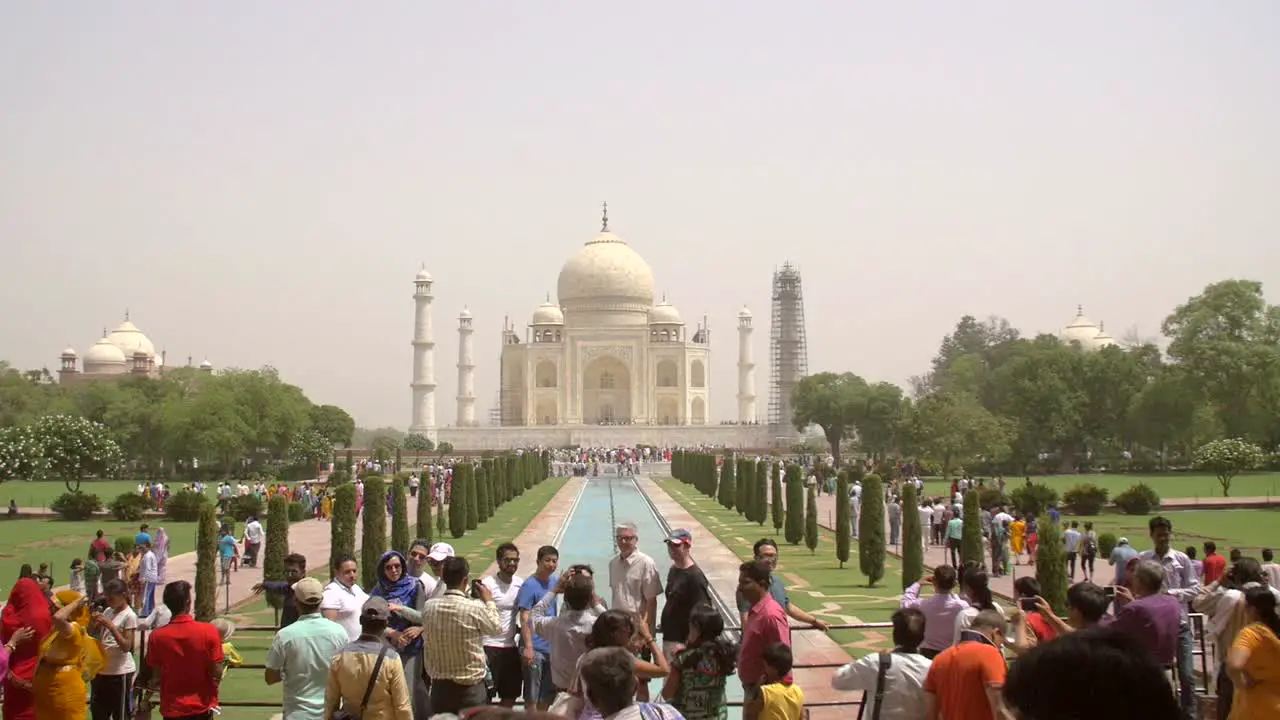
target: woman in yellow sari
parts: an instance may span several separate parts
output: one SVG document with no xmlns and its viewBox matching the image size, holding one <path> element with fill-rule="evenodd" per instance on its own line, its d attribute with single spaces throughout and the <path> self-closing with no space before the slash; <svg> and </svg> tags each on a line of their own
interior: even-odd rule
<svg viewBox="0 0 1280 720">
<path fill-rule="evenodd" d="M 332 496 L 326 493 L 321 500 L 321 520 L 329 520 L 331 516 L 332 512 L 333 501 Z"/>
<path fill-rule="evenodd" d="M 1020 564 L 1020 557 L 1023 553 L 1026 524 L 1022 518 L 1016 518 L 1010 526 L 1010 543 L 1013 554 L 1014 564 Z"/>
<path fill-rule="evenodd" d="M 39 663 L 34 677 L 33 690 L 37 720 L 81 720 L 87 713 L 86 680 L 92 679 L 102 667 L 104 658 L 101 646 L 87 632 L 90 616 L 87 597 L 68 589 L 56 593 L 54 604 L 57 610 L 53 617 L 53 630 L 41 644 Z"/>
</svg>

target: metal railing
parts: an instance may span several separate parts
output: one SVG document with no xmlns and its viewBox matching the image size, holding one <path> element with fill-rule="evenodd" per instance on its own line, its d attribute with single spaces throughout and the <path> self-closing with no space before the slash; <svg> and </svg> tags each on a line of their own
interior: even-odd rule
<svg viewBox="0 0 1280 720">
<path fill-rule="evenodd" d="M 1195 691 L 1201 695 L 1211 695 L 1209 684 L 1209 650 L 1204 631 L 1204 614 L 1194 613 L 1190 615 L 1196 645 L 1192 654 L 1198 658 L 1200 677 Z M 867 693 L 863 692 L 848 700 L 806 701 L 805 708 L 847 707 L 861 710 L 866 702 Z M 834 625 L 829 626 L 828 631 L 856 631 L 892 629 L 892 622 L 872 622 Z M 260 708 L 282 708 L 282 702 L 266 701 L 223 700 L 220 706 L 227 707 Z M 822 670 L 843 667 L 847 662 L 806 663 L 798 662 L 793 665 L 793 670 Z M 236 628 L 237 633 L 253 633 L 258 632 L 275 633 L 280 629 L 273 625 L 243 625 Z M 228 670 L 265 670 L 267 665 L 259 663 L 245 663 Z M 145 664 L 146 631 L 142 630 L 140 664 Z M 791 632 L 813 632 L 819 629 L 807 626 L 791 626 Z M 725 631 L 736 636 L 740 636 L 741 626 L 735 625 Z M 742 707 L 742 701 L 730 701 L 725 704 L 730 707 Z M 524 702 L 518 699 L 516 705 L 522 707 Z M 655 634 L 662 634 L 660 626 Z M 490 704 L 497 704 L 495 699 Z"/>
</svg>

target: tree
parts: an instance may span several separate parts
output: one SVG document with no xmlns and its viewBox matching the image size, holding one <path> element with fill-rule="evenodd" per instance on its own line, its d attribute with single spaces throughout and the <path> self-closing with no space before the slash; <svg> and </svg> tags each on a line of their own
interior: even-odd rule
<svg viewBox="0 0 1280 720">
<path fill-rule="evenodd" d="M 436 501 L 436 531 L 437 529 L 436 537 L 441 540 L 445 537 L 449 526 L 449 515 L 446 514 L 445 505 L 443 501 L 443 492 L 441 492 Z"/>
<path fill-rule="evenodd" d="M 851 534 L 851 512 L 849 504 L 849 485 L 848 470 L 842 469 L 837 473 L 836 508 L 835 520 L 836 542 L 836 555 L 840 569 L 848 562 L 850 554 Z"/>
<path fill-rule="evenodd" d="M 463 537 L 467 529 L 467 509 L 469 474 L 468 464 L 464 462 L 455 466 L 453 475 L 448 517 L 450 534 L 454 539 Z"/>
<path fill-rule="evenodd" d="M 784 527 L 785 511 L 783 485 L 781 479 L 781 473 L 780 464 L 776 462 L 771 462 L 771 494 L 772 521 L 775 531 L 775 535 L 781 533 Z"/>
<path fill-rule="evenodd" d="M 475 465 L 469 461 L 463 461 L 466 468 L 466 482 L 465 486 L 466 494 L 466 530 L 472 530 L 477 529 L 479 522 L 479 496 Z"/>
<path fill-rule="evenodd" d="M 886 553 L 885 508 L 885 491 L 882 479 L 879 475 L 872 473 L 863 478 L 862 504 L 859 520 L 859 558 L 860 570 L 868 579 L 868 587 L 874 587 L 877 582 L 884 577 Z M 847 506 L 849 501 L 847 495 L 842 498 L 837 498 L 837 502 Z"/>
<path fill-rule="evenodd" d="M 920 503 L 914 483 L 908 482 L 903 485 L 902 505 L 903 509 L 902 520 L 902 550 L 903 586 L 904 590 L 920 580 L 924 571 L 923 532 L 920 519 Z"/>
<path fill-rule="evenodd" d="M 408 497 L 405 479 L 400 472 L 393 477 L 391 488 L 392 498 L 391 539 L 391 548 L 402 554 L 407 556 L 411 539 L 408 518 Z"/>
<path fill-rule="evenodd" d="M 490 518 L 493 512 L 490 497 L 490 475 L 489 470 L 491 463 L 486 459 L 476 470 L 477 506 L 477 515 L 478 523 L 484 523 Z"/>
<path fill-rule="evenodd" d="M 752 519 L 752 507 L 750 503 L 750 497 L 754 484 L 755 474 L 754 463 L 745 457 L 738 460 L 735 489 L 735 509 L 749 521 Z"/>
<path fill-rule="evenodd" d="M 332 567 L 335 560 L 344 557 L 355 557 L 355 543 L 357 516 L 357 491 L 354 483 L 348 483 L 335 488 L 334 493 L 333 513 L 331 524 L 331 536 L 329 566 Z"/>
<path fill-rule="evenodd" d="M 315 430 L 306 430 L 293 437 L 288 453 L 289 460 L 293 465 L 304 466 L 316 473 L 315 477 L 319 478 L 319 465 L 331 457 L 333 450 L 332 442 Z"/>
<path fill-rule="evenodd" d="M 718 493 L 718 500 L 721 505 L 730 510 L 734 509 L 737 493 L 735 459 L 730 455 L 724 458 L 720 478 Z"/>
<path fill-rule="evenodd" d="M 1229 495 L 1230 486 L 1234 477 L 1241 472 L 1254 469 L 1262 465 L 1266 458 L 1265 452 L 1256 445 L 1238 438 L 1229 438 L 1208 443 L 1200 447 L 1196 452 L 1194 458 L 1194 466 L 1215 474 L 1222 488 L 1224 498 Z"/>
<path fill-rule="evenodd" d="M 276 494 L 268 501 L 267 522 L 263 559 L 263 581 L 285 581 L 285 558 L 289 553 L 289 519 L 288 514 L 289 498 L 282 494 Z M 268 603 L 277 610 L 281 605 L 281 597 L 268 593 Z"/>
<path fill-rule="evenodd" d="M 195 585 L 195 618 L 206 623 L 216 617 L 218 585 L 218 524 L 215 507 L 211 503 L 202 509 L 198 526 L 196 550 L 197 554 Z"/>
<path fill-rule="evenodd" d="M 402 444 L 405 449 L 415 453 L 430 452 L 435 449 L 434 443 L 428 438 L 421 434 L 415 433 L 411 433 L 404 438 Z"/>
<path fill-rule="evenodd" d="M 864 379 L 852 373 L 841 373 L 824 372 L 804 377 L 795 387 L 792 399 L 793 415 L 792 422 L 797 430 L 803 431 L 812 425 L 819 425 L 830 447 L 836 468 L 841 467 L 841 442 L 851 436 L 855 428 L 855 418 L 868 387 Z"/>
<path fill-rule="evenodd" d="M 364 484 L 364 503 L 362 515 L 361 565 L 362 577 L 362 587 L 374 588 L 377 581 L 377 566 L 387 549 L 387 487 L 383 478 L 375 475 L 367 477 Z"/>
<path fill-rule="evenodd" d="M 804 534 L 804 479 L 800 467 L 792 463 L 788 463 L 785 473 L 786 495 L 786 508 L 785 541 L 791 544 L 798 544 L 802 541 Z"/>
<path fill-rule="evenodd" d="M 430 476 L 424 472 L 420 483 L 416 515 L 416 524 L 414 534 L 419 538 L 425 539 L 429 546 L 434 542 L 434 532 L 430 483 Z"/>
<path fill-rule="evenodd" d="M 82 417 L 58 414 L 41 417 L 24 430 L 9 430 L 0 439 L 6 447 L 0 450 L 0 460 L 8 470 L 0 470 L 0 479 L 11 479 L 18 477 L 31 480 L 61 479 L 69 492 L 78 492 L 83 478 L 91 476 L 106 478 L 115 473 L 123 463 L 123 453 L 105 426 Z M 20 471 L 26 476 L 17 476 Z"/>
<path fill-rule="evenodd" d="M 1038 527 L 1038 546 L 1036 556 L 1036 577 L 1041 587 L 1041 594 L 1059 616 L 1066 616 L 1066 602 L 1068 583 L 1065 546 L 1063 542 L 1061 528 L 1054 522 L 1041 522 Z"/>
<path fill-rule="evenodd" d="M 983 533 L 981 523 L 979 495 L 977 489 L 969 489 L 963 497 L 963 505 L 961 551 L 961 558 L 964 563 L 972 561 L 981 566 L 985 564 L 986 557 Z"/>
<path fill-rule="evenodd" d="M 437 445 L 436 449 L 439 455 L 442 457 L 450 455 L 454 452 L 454 448 L 450 442 L 442 442 Z"/>
<path fill-rule="evenodd" d="M 769 513 L 768 508 L 769 476 L 768 476 L 770 464 L 766 461 L 761 461 L 756 464 L 754 481 L 755 485 L 752 494 L 752 503 L 754 507 L 752 520 L 762 527 L 768 518 Z"/>
<path fill-rule="evenodd" d="M 806 496 L 804 538 L 806 546 L 810 549 L 811 554 L 815 553 L 819 538 L 819 530 L 817 505 L 816 486 L 808 486 Z"/>
<path fill-rule="evenodd" d="M 1002 457 L 1007 454 L 1011 433 L 1006 424 L 983 407 L 976 397 L 966 393 L 947 392 L 931 394 L 919 400 L 912 415 L 912 432 L 917 448 L 940 463 L 944 480 L 950 480 L 957 459 L 966 462 L 980 456 Z"/>
<path fill-rule="evenodd" d="M 312 430 L 324 437 L 330 446 L 339 445 L 350 447 L 355 428 L 354 420 L 346 411 L 339 407 L 331 405 L 312 406 L 309 413 Z"/>
<path fill-rule="evenodd" d="M 388 435 L 379 435 L 373 439 L 371 450 L 373 456 L 379 463 L 386 463 L 392 459 L 395 451 L 399 446 L 397 440 Z"/>
</svg>

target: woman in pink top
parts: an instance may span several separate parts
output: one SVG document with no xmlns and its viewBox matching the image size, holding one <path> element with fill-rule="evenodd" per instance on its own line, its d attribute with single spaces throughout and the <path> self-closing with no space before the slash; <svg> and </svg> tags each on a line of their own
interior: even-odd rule
<svg viewBox="0 0 1280 720">
<path fill-rule="evenodd" d="M 902 608 L 917 608 L 926 616 L 925 638 L 919 649 L 920 654 L 928 658 L 932 658 L 952 645 L 957 615 L 970 605 L 954 593 L 957 583 L 956 569 L 948 565 L 941 565 L 936 568 L 931 579 L 923 581 L 933 585 L 935 594 L 924 598 L 920 597 L 921 582 L 917 582 L 906 589 L 900 604 Z"/>
</svg>

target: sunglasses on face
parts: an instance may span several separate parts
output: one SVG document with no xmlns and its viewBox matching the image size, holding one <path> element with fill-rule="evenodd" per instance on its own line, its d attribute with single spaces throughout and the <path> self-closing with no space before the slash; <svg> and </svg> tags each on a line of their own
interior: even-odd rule
<svg viewBox="0 0 1280 720">
<path fill-rule="evenodd" d="M 423 560 L 427 559 L 428 555 L 424 553 L 414 552 L 410 552 L 410 558 L 418 560 Z"/>
</svg>

